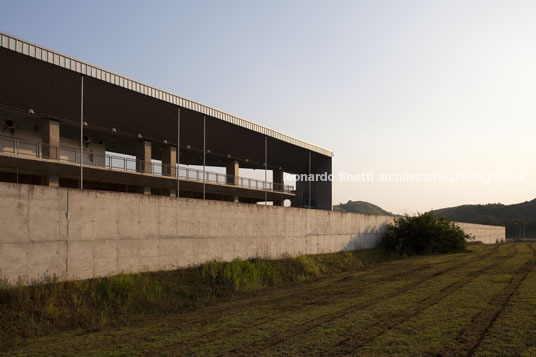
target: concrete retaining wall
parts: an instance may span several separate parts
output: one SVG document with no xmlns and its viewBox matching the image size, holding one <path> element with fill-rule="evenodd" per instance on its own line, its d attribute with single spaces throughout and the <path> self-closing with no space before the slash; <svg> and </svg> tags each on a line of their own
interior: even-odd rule
<svg viewBox="0 0 536 357">
<path fill-rule="evenodd" d="M 0 183 L 0 211 L 2 215 L 2 228 L 0 232 L 0 274 L 13 283 L 20 277 L 36 281 L 53 275 L 61 279 L 83 279 L 120 273 L 171 269 L 201 263 L 211 259 L 230 260 L 234 258 L 266 257 L 273 258 L 286 254 L 292 255 L 325 253 L 374 247 L 380 240 L 387 224 L 393 221 L 391 217 L 356 214 L 214 201 L 98 191 L 93 191 L 4 183 Z M 505 237 L 504 228 L 463 223 L 462 227 L 487 244 Z"/>
</svg>

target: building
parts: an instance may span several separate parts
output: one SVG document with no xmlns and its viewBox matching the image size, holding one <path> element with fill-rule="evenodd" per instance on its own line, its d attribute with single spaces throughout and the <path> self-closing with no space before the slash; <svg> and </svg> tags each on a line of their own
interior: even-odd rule
<svg viewBox="0 0 536 357">
<path fill-rule="evenodd" d="M 281 206 L 285 200 L 290 200 L 293 206 L 332 210 L 332 185 L 330 180 L 306 182 L 298 180 L 295 187 L 284 184 L 284 173 L 301 174 L 332 174 L 332 152 L 265 127 L 108 71 L 0 32 L 0 123 L 2 127 L 0 138 L 0 181 L 88 189 L 119 191 L 253 203 L 266 202 Z M 240 168 L 264 170 L 264 179 L 254 179 L 240 174 Z M 219 172 L 211 172 L 210 167 L 226 168 Z M 267 181 L 269 171 L 274 180 Z"/>
</svg>

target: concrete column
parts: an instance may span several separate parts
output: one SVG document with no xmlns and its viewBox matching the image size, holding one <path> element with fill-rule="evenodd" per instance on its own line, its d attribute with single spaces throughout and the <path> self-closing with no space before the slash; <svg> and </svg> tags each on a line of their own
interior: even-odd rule
<svg viewBox="0 0 536 357">
<path fill-rule="evenodd" d="M 162 152 L 162 158 L 161 158 L 163 166 L 162 169 L 162 174 L 166 176 L 176 177 L 177 150 L 176 147 L 169 145 L 164 145 Z"/>
<path fill-rule="evenodd" d="M 236 160 L 231 160 L 227 163 L 226 170 L 227 180 L 227 184 L 234 185 L 238 185 L 239 183 L 239 162 Z"/>
<path fill-rule="evenodd" d="M 226 170 L 227 180 L 227 184 L 232 185 L 239 185 L 239 162 L 236 160 L 231 160 L 227 162 Z M 233 197 L 232 195 L 232 201 L 236 203 L 239 203 L 239 199 L 238 195 L 234 195 Z"/>
<path fill-rule="evenodd" d="M 151 159 L 152 151 L 152 145 L 150 141 L 146 140 L 141 140 L 137 142 L 137 147 L 136 160 L 137 158 L 136 167 L 136 171 L 144 173 L 151 173 L 152 171 Z"/>
<path fill-rule="evenodd" d="M 284 192 L 284 181 L 283 172 L 282 170 L 274 169 L 273 172 L 273 179 L 274 191 L 279 191 Z M 276 206 L 283 206 L 283 202 L 284 201 L 281 200 L 277 201 L 273 201 L 273 205 Z"/>
<path fill-rule="evenodd" d="M 52 159 L 59 159 L 60 133 L 60 128 L 59 121 L 53 120 L 47 120 L 43 128 L 42 135 L 42 141 L 43 143 L 42 148 L 43 158 Z"/>
<path fill-rule="evenodd" d="M 47 119 L 42 131 L 42 157 L 47 159 L 51 159 L 58 160 L 60 157 L 60 124 L 58 120 Z M 59 187 L 59 176 L 53 175 L 47 175 L 45 179 L 46 185 L 53 187 Z"/>
</svg>

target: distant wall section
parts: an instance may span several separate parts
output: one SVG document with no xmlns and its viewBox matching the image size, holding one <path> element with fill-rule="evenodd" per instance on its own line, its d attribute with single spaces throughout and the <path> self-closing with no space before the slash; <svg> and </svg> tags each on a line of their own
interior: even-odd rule
<svg viewBox="0 0 536 357">
<path fill-rule="evenodd" d="M 477 224 L 467 223 L 462 223 L 458 222 L 457 225 L 465 231 L 465 233 L 472 235 L 476 240 L 486 244 L 491 244 L 505 241 L 505 227 L 499 226 L 493 226 Z"/>
</svg>

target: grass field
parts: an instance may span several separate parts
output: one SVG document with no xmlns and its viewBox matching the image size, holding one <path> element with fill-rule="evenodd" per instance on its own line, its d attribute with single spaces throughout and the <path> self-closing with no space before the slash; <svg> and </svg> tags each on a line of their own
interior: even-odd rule
<svg viewBox="0 0 536 357">
<path fill-rule="evenodd" d="M 411 258 L 383 263 L 308 281 L 300 281 L 284 287 L 276 287 L 239 297 L 217 299 L 210 305 L 183 312 L 133 315 L 117 324 L 93 329 L 70 329 L 38 338 L 30 338 L 3 353 L 11 355 L 264 355 L 349 355 L 448 356 L 475 355 L 536 356 L 536 243 L 472 245 L 469 253 Z"/>
</svg>

